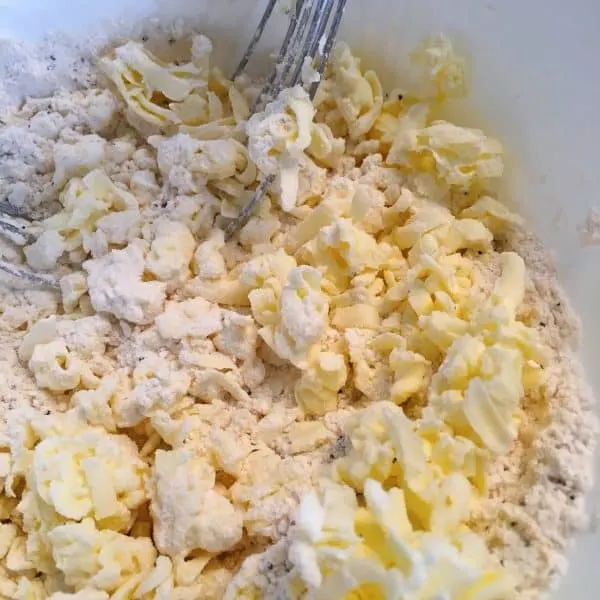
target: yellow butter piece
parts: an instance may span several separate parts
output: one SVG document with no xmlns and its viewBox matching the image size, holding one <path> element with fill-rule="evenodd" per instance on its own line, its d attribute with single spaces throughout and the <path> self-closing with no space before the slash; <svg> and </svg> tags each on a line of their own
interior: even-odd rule
<svg viewBox="0 0 600 600">
<path fill-rule="evenodd" d="M 375 238 L 355 226 L 350 219 L 338 218 L 330 225 L 322 228 L 316 240 L 315 259 L 319 264 L 327 267 L 326 275 L 336 286 L 343 288 L 349 279 L 369 269 L 377 268 L 385 258 L 385 250 L 377 244 Z"/>
<path fill-rule="evenodd" d="M 229 495 L 234 505 L 243 513 L 244 529 L 251 536 L 262 536 L 272 539 L 280 537 L 277 522 L 273 522 L 272 513 L 272 506 L 289 506 L 290 498 L 290 493 L 297 494 L 307 492 L 312 486 L 312 482 L 306 478 L 306 466 L 293 457 L 281 458 L 274 452 L 263 447 L 263 449 L 253 452 L 246 457 L 241 465 L 241 473 L 237 480 L 229 490 Z"/>
<path fill-rule="evenodd" d="M 434 309 L 434 302 L 430 293 L 424 286 L 417 284 L 408 292 L 407 300 L 410 305 L 417 315 L 429 315 Z"/>
<path fill-rule="evenodd" d="M 481 222 L 495 235 L 501 233 L 508 225 L 515 224 L 519 225 L 523 223 L 523 219 L 517 214 L 512 212 L 503 204 L 489 196 L 483 196 L 477 199 L 473 205 L 463 210 L 460 214 L 461 218 L 475 219 Z"/>
<path fill-rule="evenodd" d="M 314 361 L 302 375 L 296 384 L 294 389 L 296 400 L 307 414 L 322 415 L 337 408 L 337 396 L 339 391 L 347 381 L 347 370 L 343 355 L 330 352 L 320 352 Z"/>
<path fill-rule="evenodd" d="M 227 499 L 214 490 L 215 480 L 215 471 L 206 459 L 194 456 L 184 448 L 170 451 L 158 450 L 155 456 L 155 463 L 152 471 L 150 512 L 153 518 L 154 527 L 153 536 L 158 550 L 173 557 L 199 548 L 209 552 L 221 552 L 234 546 L 242 538 L 242 516 Z M 212 519 L 218 519 L 221 524 L 220 528 L 213 528 Z"/>
<path fill-rule="evenodd" d="M 195 297 L 199 296 L 208 301 L 227 306 L 249 306 L 248 294 L 251 289 L 237 279 L 233 280 L 227 279 L 211 281 L 196 278 L 189 281 L 184 289 L 185 295 L 189 297 Z"/>
<path fill-rule="evenodd" d="M 456 52 L 450 39 L 443 35 L 424 40 L 411 54 L 411 59 L 414 64 L 424 68 L 428 85 L 422 92 L 428 96 L 428 87 L 432 87 L 432 95 L 439 100 L 464 96 L 467 92 L 467 87 L 465 71 L 465 59 Z"/>
<path fill-rule="evenodd" d="M 364 492 L 364 506 L 359 508 L 355 494 L 346 486 L 324 482 L 319 492 L 305 495 L 295 516 L 296 526 L 291 534 L 288 557 L 295 568 L 280 582 L 289 589 L 307 589 L 297 597 L 311 597 L 321 600 L 342 600 L 368 598 L 384 600 L 408 595 L 416 597 L 452 596 L 478 599 L 512 597 L 515 593 L 513 580 L 491 557 L 482 539 L 470 532 L 455 533 L 446 537 L 414 529 L 408 517 L 405 494 L 395 486 L 387 489 L 374 480 L 366 480 Z M 260 597 L 253 586 L 241 587 L 249 579 L 247 571 L 244 578 L 236 578 L 228 599 Z M 242 568 L 242 572 L 255 568 L 254 557 Z"/>
<path fill-rule="evenodd" d="M 306 91 L 300 86 L 281 90 L 276 99 L 266 105 L 263 111 L 253 114 L 247 122 L 246 129 L 248 136 L 248 150 L 250 158 L 265 175 L 278 175 L 281 192 L 279 202 L 284 211 L 289 212 L 295 207 L 298 199 L 300 166 L 300 157 L 310 144 L 312 139 L 312 128 L 315 109 Z"/>
<path fill-rule="evenodd" d="M 270 280 L 262 288 L 253 290 L 248 295 L 253 316 L 258 323 L 263 326 L 276 325 L 279 321 L 279 302 L 281 291 L 281 287 L 276 280 Z"/>
<path fill-rule="evenodd" d="M 210 353 L 190 352 L 180 353 L 180 359 L 185 361 L 186 364 L 205 369 L 211 369 L 223 371 L 230 371 L 236 368 L 235 362 L 229 357 L 218 352 Z"/>
<path fill-rule="evenodd" d="M 119 513 L 120 508 L 118 503 L 116 490 L 110 473 L 105 469 L 102 461 L 96 457 L 90 457 L 81 461 L 81 466 L 85 475 L 85 479 L 89 488 L 91 500 L 95 516 L 99 520 L 103 520 Z"/>
<path fill-rule="evenodd" d="M 505 252 L 500 255 L 502 273 L 495 285 L 491 299 L 492 304 L 499 304 L 505 306 L 513 318 L 517 308 L 523 301 L 525 285 L 525 265 L 523 259 L 517 254 L 513 252 Z"/>
<path fill-rule="evenodd" d="M 431 367 L 430 362 L 420 354 L 413 352 L 396 348 L 390 354 L 389 361 L 390 367 L 394 374 L 394 382 L 390 391 L 390 399 L 397 404 L 401 404 L 410 398 L 410 397 L 427 389 L 429 374 Z"/>
<path fill-rule="evenodd" d="M 32 474 L 35 479 L 35 493 L 59 514 L 66 518 L 78 520 L 90 515 L 105 526 L 119 531 L 128 528 L 131 511 L 136 508 L 145 500 L 144 478 L 148 469 L 139 457 L 137 447 L 128 437 L 109 434 L 102 429 L 81 425 L 77 436 L 50 436 L 40 442 L 33 451 Z"/>
<path fill-rule="evenodd" d="M 302 421 L 290 425 L 286 432 L 289 437 L 290 443 L 286 448 L 289 454 L 298 454 L 310 451 L 333 439 L 333 435 L 320 421 Z"/>
<path fill-rule="evenodd" d="M 447 355 L 432 380 L 429 401 L 431 412 L 446 422 L 456 431 L 495 453 L 506 453 L 517 434 L 517 418 L 520 400 L 524 392 L 524 384 L 529 374 L 533 374 L 547 359 L 547 350 L 540 344 L 534 331 L 515 320 L 515 314 L 524 297 L 525 268 L 523 259 L 513 252 L 501 254 L 502 272 L 495 285 L 491 295 L 485 302 L 474 308 L 468 323 L 443 313 L 434 313 L 419 319 L 427 334 Z"/>
<path fill-rule="evenodd" d="M 393 484 L 404 490 L 409 515 L 415 524 L 428 530 L 441 531 L 450 531 L 468 518 L 471 505 L 485 489 L 484 476 L 484 462 L 480 452 L 474 443 L 463 437 L 452 437 L 449 427 L 408 421 L 400 408 L 389 402 L 380 402 L 371 405 L 348 420 L 345 427 L 351 446 L 346 456 L 339 459 L 334 463 L 334 471 L 341 480 L 349 484 L 358 491 L 362 491 L 367 479 L 374 479 L 386 486 Z"/>
<path fill-rule="evenodd" d="M 151 244 L 149 253 L 146 259 L 146 266 L 149 272 L 153 274 L 161 281 L 182 283 L 190 277 L 191 272 L 189 267 L 196 247 L 195 240 L 189 228 L 182 223 L 174 221 L 160 221 L 156 227 L 155 237 Z"/>
<path fill-rule="evenodd" d="M 28 364 L 35 377 L 38 386 L 55 391 L 65 391 L 75 389 L 80 383 L 84 366 L 80 359 L 73 353 L 69 352 L 63 339 L 57 339 L 49 343 L 36 345 L 33 351 Z"/>
<path fill-rule="evenodd" d="M 357 389 L 372 401 L 383 400 L 388 397 L 393 375 L 386 355 L 379 352 L 374 348 L 370 348 L 369 344 L 375 335 L 371 330 L 351 329 L 345 329 L 344 334 L 348 347 L 348 355 L 353 368 L 353 383 Z"/>
<path fill-rule="evenodd" d="M 453 217 L 447 208 L 428 202 L 414 208 L 414 212 L 405 225 L 396 228 L 393 235 L 396 243 L 400 248 L 405 249 L 412 248 L 423 235 L 451 222 Z"/>
<path fill-rule="evenodd" d="M 140 217 L 138 201 L 132 194 L 117 186 L 101 168 L 95 168 L 81 178 L 77 177 L 70 179 L 59 198 L 64 209 L 42 222 L 43 232 L 38 241 L 26 248 L 25 253 L 31 265 L 36 266 L 32 261 L 43 259 L 37 254 L 41 251 L 47 255 L 54 253 L 52 262 L 45 264 L 38 264 L 37 268 L 49 269 L 64 252 L 82 251 L 86 255 L 91 252 L 95 255 L 101 255 L 107 252 L 110 245 L 121 246 L 136 237 L 140 227 Z M 53 247 L 42 248 L 44 237 L 52 234 L 57 236 Z M 59 245 L 55 250 L 54 245 Z"/>
<path fill-rule="evenodd" d="M 222 330 L 221 313 L 220 308 L 199 297 L 181 302 L 167 302 L 163 313 L 156 318 L 155 322 L 160 335 L 165 339 L 171 339 L 180 340 L 186 337 L 203 338 L 214 335 Z"/>
<path fill-rule="evenodd" d="M 339 160 L 344 154 L 346 146 L 346 140 L 343 138 L 336 138 L 328 125 L 324 123 L 313 123 L 311 134 L 311 142 L 306 151 L 312 157 L 316 159 L 319 164 L 333 168 L 338 164 Z"/>
<path fill-rule="evenodd" d="M 30 570 L 34 568 L 34 565 L 28 557 L 26 536 L 20 535 L 16 535 L 12 540 L 9 548 L 4 560 L 7 569 L 16 573 Z"/>
<path fill-rule="evenodd" d="M 18 534 L 18 529 L 16 524 L 12 523 L 2 523 L 0 526 L 0 558 L 4 559 Z"/>
<path fill-rule="evenodd" d="M 299 368 L 306 368 L 310 352 L 323 334 L 326 326 L 328 311 L 328 304 L 325 296 L 321 291 L 321 272 L 309 266 L 301 266 L 293 269 L 289 272 L 287 282 L 282 288 L 277 306 L 275 323 L 266 325 L 258 332 L 263 339 L 280 358 L 288 360 Z"/>
<path fill-rule="evenodd" d="M 464 219 L 454 219 L 451 224 L 435 233 L 446 253 L 453 254 L 459 250 L 470 249 L 490 250 L 493 238 L 493 234 L 484 224 L 477 220 L 464 218 Z"/>
<path fill-rule="evenodd" d="M 380 316 L 375 306 L 363 304 L 357 304 L 352 306 L 337 308 L 334 311 L 331 321 L 334 327 L 341 329 L 353 328 L 378 329 L 380 325 Z"/>
<path fill-rule="evenodd" d="M 281 283 L 285 283 L 291 270 L 297 266 L 296 260 L 287 254 L 283 249 L 280 249 L 273 253 L 260 256 L 249 261 L 245 264 L 240 274 L 240 281 L 251 288 L 261 288 L 269 279 L 274 278 Z"/>
<path fill-rule="evenodd" d="M 373 125 L 383 105 L 383 95 L 380 82 L 373 71 L 362 72 L 359 59 L 353 55 L 347 45 L 339 44 L 334 51 L 331 60 L 332 75 L 330 93 L 340 114 L 344 120 L 349 138 L 354 140 L 358 139 L 369 131 Z"/>
<path fill-rule="evenodd" d="M 336 218 L 345 216 L 349 213 L 352 202 L 353 190 L 351 186 L 346 185 L 329 188 L 320 203 L 311 211 L 309 215 L 294 227 L 288 234 L 284 242 L 284 246 L 288 252 L 294 253 L 302 246 L 317 236 L 323 227 L 330 225 Z"/>
<path fill-rule="evenodd" d="M 210 111 L 206 90 L 208 83 L 208 56 L 212 47 L 210 41 L 203 36 L 195 36 L 193 46 L 194 60 L 189 63 L 177 66 L 164 63 L 136 42 L 129 42 L 115 49 L 114 57 L 105 57 L 100 62 L 101 67 L 112 81 L 127 104 L 129 112 L 129 120 L 136 126 L 148 124 L 157 128 L 184 122 L 192 123 L 199 119 L 209 121 L 211 116 L 219 117 Z M 155 98 L 157 93 L 168 101 L 165 103 L 156 102 Z"/>
<path fill-rule="evenodd" d="M 428 315 L 421 316 L 419 319 L 419 325 L 424 333 L 442 352 L 446 352 L 454 342 L 469 331 L 469 324 L 458 317 L 439 311 L 434 311 Z"/>
<path fill-rule="evenodd" d="M 79 522 L 66 523 L 55 528 L 48 534 L 56 566 L 62 573 L 67 584 L 79 590 L 88 586 L 111 593 L 131 581 L 135 582 L 134 589 L 141 580 L 141 576 L 149 574 L 153 568 L 156 557 L 156 551 L 150 538 L 132 538 L 114 531 L 97 529 L 92 519 L 87 518 Z"/>
</svg>

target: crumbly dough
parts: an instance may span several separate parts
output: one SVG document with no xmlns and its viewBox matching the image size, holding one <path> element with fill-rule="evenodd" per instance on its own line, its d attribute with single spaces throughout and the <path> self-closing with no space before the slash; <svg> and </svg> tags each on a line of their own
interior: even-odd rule
<svg viewBox="0 0 600 600">
<path fill-rule="evenodd" d="M 0 241 L 1 258 L 57 277 L 57 290 L 27 289 L 23 283 L 0 274 L 0 419 L 0 596 L 12 599 L 150 600 L 413 598 L 424 594 L 478 599 L 539 598 L 564 570 L 567 542 L 585 523 L 583 498 L 590 486 L 596 424 L 574 351 L 578 329 L 543 249 L 493 193 L 504 168 L 502 145 L 482 131 L 458 126 L 437 117 L 445 100 L 465 93 L 464 64 L 445 37 L 429 40 L 413 55 L 424 76 L 419 91 L 384 91 L 375 72 L 365 71 L 344 43 L 336 48 L 313 103 L 301 87 L 290 88 L 250 117 L 257 89 L 243 78 L 233 83 L 210 64 L 211 41 L 195 35 L 189 55 L 176 63 L 160 60 L 139 42 L 130 41 L 101 56 L 99 64 L 110 85 L 28 100 L 0 127 L 0 195 L 14 211 L 37 217 L 34 243 L 16 234 Z M 225 242 L 223 230 L 264 178 L 273 176 L 273 185 L 236 240 Z"/>
</svg>

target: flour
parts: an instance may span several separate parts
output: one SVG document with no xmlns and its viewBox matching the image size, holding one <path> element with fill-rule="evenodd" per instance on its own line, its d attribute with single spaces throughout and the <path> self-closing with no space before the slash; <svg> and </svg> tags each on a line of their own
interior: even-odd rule
<svg viewBox="0 0 600 600">
<path fill-rule="evenodd" d="M 581 367 L 575 352 L 579 335 L 579 324 L 557 282 L 552 261 L 536 237 L 516 228 L 506 239 L 506 246 L 517 251 L 525 258 L 530 276 L 530 281 L 522 311 L 523 319 L 537 328 L 544 341 L 552 350 L 552 357 L 544 375 L 545 384 L 540 394 L 526 396 L 523 403 L 524 413 L 517 441 L 509 455 L 496 461 L 490 474 L 491 496 L 483 505 L 475 523 L 504 565 L 522 578 L 519 588 L 519 598 L 528 599 L 538 598 L 541 590 L 552 589 L 567 567 L 565 555 L 575 534 L 587 527 L 588 520 L 584 499 L 593 484 L 593 457 L 598 430 L 592 395 L 582 376 Z"/>
<path fill-rule="evenodd" d="M 98 72 L 95 65 L 98 50 L 106 46 L 123 40 L 143 38 L 152 45 L 161 49 L 166 55 L 181 52 L 181 45 L 185 46 L 188 37 L 202 22 L 203 15 L 197 10 L 193 18 L 182 19 L 180 7 L 162 6 L 157 9 L 163 19 L 148 15 L 148 7 L 140 6 L 130 16 L 106 21 L 85 35 L 72 35 L 62 32 L 48 34 L 40 41 L 34 43 L 0 35 L 0 120 L 11 113 L 27 97 L 44 98 L 62 90 L 84 89 L 93 87 L 98 81 Z"/>
<path fill-rule="evenodd" d="M 239 243 L 225 241 L 217 225 L 237 212 L 247 181 L 255 184 L 255 170 L 242 143 L 231 139 L 199 141 L 187 134 L 146 139 L 124 116 L 123 102 L 96 73 L 91 49 L 98 39 L 84 47 L 50 42 L 35 49 L 8 41 L 0 100 L 0 202 L 11 212 L 40 218 L 59 212 L 39 225 L 45 232 L 24 253 L 19 245 L 3 241 L 0 250 L 4 258 L 53 272 L 60 279 L 61 291 L 27 290 L 7 277 L 0 282 L 0 421 L 28 406 L 52 415 L 72 408 L 90 425 L 127 434 L 152 474 L 126 529 L 151 545 L 152 530 L 162 559 L 187 555 L 189 576 L 179 564 L 168 577 L 173 585 L 186 589 L 187 597 L 221 598 L 234 570 L 249 556 L 242 568 L 268 598 L 283 598 L 282 576 L 289 572 L 287 537 L 299 499 L 330 474 L 330 464 L 350 451 L 345 425 L 349 417 L 375 399 L 388 400 L 396 374 L 387 364 L 390 348 L 366 349 L 374 334 L 367 330 L 329 326 L 329 300 L 342 307 L 380 303 L 381 290 L 406 278 L 408 266 L 400 253 L 386 268 L 386 283 L 366 271 L 358 250 L 371 247 L 386 218 L 402 227 L 417 204 L 403 172 L 387 165 L 375 142 L 366 146 L 372 156 L 343 155 L 344 141 L 329 131 L 328 171 L 299 150 L 299 189 L 291 196 L 314 202 L 325 194 L 334 206 L 359 211 L 365 230 L 323 271 L 339 269 L 352 286 L 342 294 L 314 267 L 306 266 L 319 246 L 307 244 L 292 259 L 281 247 L 310 241 L 288 238 L 297 222 L 313 214 L 313 204 L 283 207 L 292 212 L 284 215 L 269 199 L 240 233 Z M 535 328 L 551 351 L 542 386 L 525 395 L 518 437 L 509 454 L 494 461 L 489 474 L 490 492 L 474 513 L 471 523 L 506 569 L 518 575 L 520 599 L 537 598 L 564 572 L 569 541 L 586 523 L 583 498 L 591 486 L 591 462 L 597 423 L 574 351 L 579 328 L 558 285 L 547 254 L 534 237 L 515 227 L 507 237 L 465 249 L 464 256 L 472 264 L 474 295 L 488 297 L 502 272 L 498 251 L 511 248 L 527 259 L 527 292 L 518 316 L 525 325 Z M 316 406 L 327 401 L 327 414 L 305 415 L 299 404 L 299 379 L 319 354 L 326 379 L 311 371 Z M 56 314 L 55 339 L 43 340 L 17 355 L 26 331 L 38 320 Z M 209 102 L 223 121 L 236 118 L 224 91 L 228 85 L 219 80 Z M 425 396 L 421 391 L 403 407 L 410 418 L 418 418 Z M 277 251 L 287 258 L 275 268 L 255 259 Z M 40 390 L 49 373 L 61 377 L 69 386 Z M 27 99 L 16 111 L 7 110 L 15 98 L 31 94 L 49 98 Z M 414 353 L 394 353 L 401 367 L 413 366 Z M 450 228 L 453 215 L 436 207 Z M 429 284 L 453 304 L 434 279 Z M 243 125 L 229 125 L 241 136 Z M 362 371 L 353 381 L 347 373 Z"/>
<path fill-rule="evenodd" d="M 4 210 L 10 214 L 20 214 L 32 218 L 37 218 L 55 211 L 58 192 L 68 177 L 84 168 L 96 165 L 104 159 L 104 140 L 94 134 L 98 132 L 108 134 L 116 114 L 117 102 L 109 91 L 89 90 L 72 94 L 62 93 L 43 102 L 36 100 L 27 101 L 18 113 L 7 117 L 9 124 L 0 134 L 0 155 L 2 162 L 0 169 L 0 199 Z"/>
<path fill-rule="evenodd" d="M 0 423 L 5 426 L 8 411 L 23 407 L 32 406 L 43 411 L 56 409 L 57 399 L 47 392 L 38 388 L 26 366 L 19 361 L 17 351 L 26 332 L 27 325 L 39 319 L 56 314 L 59 299 L 54 292 L 9 289 L 4 282 L 0 287 L 0 368 L 3 374 L 0 380 Z"/>
<path fill-rule="evenodd" d="M 70 89 L 78 87 L 89 87 L 95 78 L 91 63 L 91 54 L 83 52 L 76 46 L 69 47 L 51 40 L 34 47 L 24 42 L 8 39 L 0 39 L 0 71 L 2 75 L 2 86 L 0 86 L 0 118 L 4 117 L 23 96 L 43 97 L 51 95 L 57 89 L 63 87 Z"/>
</svg>

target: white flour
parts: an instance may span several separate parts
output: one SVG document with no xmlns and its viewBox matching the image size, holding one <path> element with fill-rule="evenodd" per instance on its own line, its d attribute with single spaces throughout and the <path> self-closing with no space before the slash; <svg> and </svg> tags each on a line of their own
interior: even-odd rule
<svg viewBox="0 0 600 600">
<path fill-rule="evenodd" d="M 521 316 L 525 323 L 538 329 L 553 352 L 541 397 L 527 397 L 519 438 L 509 456 L 497 460 L 490 475 L 491 495 L 474 519 L 474 525 L 506 567 L 522 576 L 520 599 L 536 598 L 566 567 L 565 552 L 574 533 L 585 525 L 584 497 L 591 485 L 591 457 L 597 435 L 590 397 L 573 350 L 577 342 L 578 326 L 558 285 L 546 254 L 534 237 L 515 231 L 506 244 L 526 258 L 531 278 Z M 195 392 L 197 399 L 219 398 L 216 410 L 196 415 L 199 423 L 216 436 L 230 434 L 223 442 L 249 445 L 261 440 L 290 466 L 285 496 L 256 504 L 255 535 L 277 538 L 287 533 L 289 515 L 301 494 L 319 474 L 321 466 L 345 451 L 340 422 L 349 411 L 345 408 L 327 415 L 317 450 L 313 438 L 292 435 L 294 423 L 298 420 L 292 391 L 297 371 L 283 366 L 262 346 L 255 361 L 244 361 L 238 382 L 251 392 L 242 394 L 216 380 L 202 379 Z M 108 142 L 104 157 L 110 177 L 132 187 L 153 214 L 167 214 L 171 207 L 161 204 L 161 191 L 153 178 L 157 167 L 150 149 L 134 138 L 132 130 L 113 115 L 116 106 L 110 94 L 59 94 L 44 107 L 33 102 L 16 129 L 0 129 L 0 201 L 8 201 L 14 210 L 31 212 L 55 197 L 54 176 L 57 146 L 95 134 L 120 135 L 119 142 Z M 96 82 L 91 51 L 106 41 L 98 39 L 81 46 L 48 42 L 36 48 L 0 39 L 0 118 L 4 118 L 21 97 L 50 95 L 58 88 L 88 88 Z M 28 371 L 17 359 L 16 351 L 29 324 L 58 311 L 60 296 L 55 292 L 12 289 L 0 283 L 0 421 L 10 409 L 26 406 L 52 411 L 67 408 L 61 397 L 39 390 Z M 117 367 L 134 367 L 143 361 L 184 362 L 194 376 L 214 347 L 197 343 L 182 347 L 160 339 L 154 329 L 88 320 L 85 330 L 61 332 L 69 345 L 84 354 L 98 376 Z M 228 331 L 215 338 L 216 350 L 243 360 L 246 339 Z M 217 565 L 237 566 L 247 551 L 239 547 Z M 269 590 L 276 588 L 276 582 L 261 570 L 280 572 L 270 564 L 257 566 L 256 578 L 267 578 Z M 9 260 L 17 260 L 10 246 L 0 245 L 0 255 Z M 277 547 L 272 550 L 274 563 L 285 561 Z M 162 295 L 151 308 L 152 317 L 161 310 Z M 120 282 L 128 281 L 132 271 L 118 272 Z M 227 401 L 232 395 L 238 400 L 234 411 Z M 148 396 L 168 393 L 148 388 Z M 181 23 L 166 30 L 183 32 Z M 131 305 L 119 305 L 130 317 Z M 189 444 L 197 442 L 192 431 Z"/>
<path fill-rule="evenodd" d="M 88 87 L 96 81 L 95 57 L 99 48 L 121 40 L 142 38 L 146 41 L 168 47 L 172 40 L 183 38 L 193 32 L 202 20 L 202 15 L 197 12 L 193 19 L 169 18 L 160 20 L 156 17 L 148 19 L 148 7 L 139 6 L 140 14 L 117 20 L 106 22 L 104 28 L 95 27 L 89 36 L 76 36 L 57 33 L 46 36 L 41 42 L 33 43 L 0 36 L 0 120 L 10 112 L 27 96 L 38 98 L 52 95 L 56 90 Z M 169 15 L 177 14 L 177 8 L 164 6 L 160 11 Z M 175 44 L 172 51 L 176 52 L 179 48 Z"/>
<path fill-rule="evenodd" d="M 23 42 L 0 38 L 0 72 L 2 76 L 2 82 L 0 86 L 0 118 L 13 108 L 18 101 L 25 96 L 42 97 L 51 95 L 57 88 L 88 87 L 94 78 L 90 55 L 76 46 L 66 46 L 49 41 L 34 48 Z"/>
<path fill-rule="evenodd" d="M 506 566 L 523 578 L 519 598 L 537 598 L 540 590 L 554 586 L 567 567 L 565 555 L 575 534 L 589 525 L 584 503 L 593 483 L 593 457 L 598 430 L 591 392 L 585 383 L 575 351 L 579 338 L 579 324 L 557 282 L 552 261 L 537 238 L 518 229 L 508 236 L 506 246 L 520 253 L 525 258 L 531 279 L 521 311 L 524 322 L 536 327 L 545 343 L 552 349 L 552 357 L 545 373 L 545 387 L 542 394 L 527 396 L 524 401 L 525 412 L 518 439 L 509 455 L 498 459 L 490 476 L 491 496 L 481 507 L 481 514 L 476 526 Z"/>
</svg>

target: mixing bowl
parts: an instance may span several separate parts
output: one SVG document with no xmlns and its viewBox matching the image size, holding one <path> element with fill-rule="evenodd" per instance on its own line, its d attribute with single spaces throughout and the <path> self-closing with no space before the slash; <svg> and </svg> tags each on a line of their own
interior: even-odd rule
<svg viewBox="0 0 600 600">
<path fill-rule="evenodd" d="M 560 279 L 582 321 L 584 335 L 582 357 L 592 389 L 600 392 L 600 370 L 596 365 L 600 351 L 600 240 L 595 246 L 581 231 L 596 206 L 600 208 L 600 170 L 598 166 L 598 107 L 600 103 L 600 79 L 597 74 L 597 59 L 600 54 L 600 4 L 593 0 L 529 0 L 525 2 L 517 0 L 349 0 L 341 35 L 370 66 L 375 66 L 388 85 L 407 72 L 406 55 L 424 36 L 441 32 L 449 34 L 472 57 L 471 92 L 468 102 L 454 106 L 455 118 L 468 124 L 484 126 L 504 142 L 510 154 L 510 176 L 502 200 L 515 204 L 555 256 Z M 36 42 L 48 33 L 61 32 L 84 43 L 127 31 L 133 24 L 151 16 L 172 20 L 176 16 L 192 19 L 216 42 L 216 59 L 227 68 L 238 58 L 260 15 L 264 2 L 245 0 L 172 0 L 168 2 L 141 0 L 94 2 L 87 0 L 0 0 L 0 35 Z M 600 583 L 600 570 L 595 568 L 600 549 L 600 534 L 581 534 L 570 555 L 571 567 L 554 598 L 575 598 L 582 600 L 596 598 Z M 269 32 L 263 55 L 275 48 L 280 38 L 276 31 Z M 597 499 L 591 496 L 587 504 L 593 513 Z"/>
</svg>

